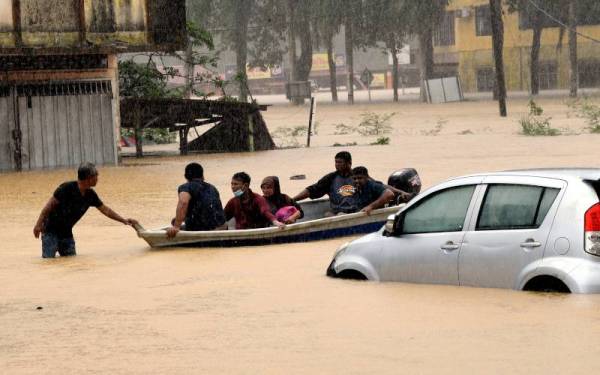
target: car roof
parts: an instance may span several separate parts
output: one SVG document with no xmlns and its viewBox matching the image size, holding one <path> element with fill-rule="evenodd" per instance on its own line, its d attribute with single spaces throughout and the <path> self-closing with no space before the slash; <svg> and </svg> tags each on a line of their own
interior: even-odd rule
<svg viewBox="0 0 600 375">
<path fill-rule="evenodd" d="M 533 177 L 552 178 L 556 178 L 568 180 L 572 179 L 587 180 L 591 180 L 595 181 L 600 180 L 600 168 L 539 168 L 537 169 L 522 169 L 493 172 L 475 174 L 462 177 L 481 176 L 522 176 Z"/>
</svg>

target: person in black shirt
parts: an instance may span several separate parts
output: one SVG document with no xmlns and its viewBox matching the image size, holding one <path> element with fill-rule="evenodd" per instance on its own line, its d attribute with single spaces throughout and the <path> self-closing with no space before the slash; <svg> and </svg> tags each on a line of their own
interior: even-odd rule
<svg viewBox="0 0 600 375">
<path fill-rule="evenodd" d="M 124 218 L 102 203 L 96 192 L 92 189 L 98 183 L 98 173 L 93 163 L 82 163 L 78 170 L 78 180 L 64 183 L 58 187 L 41 212 L 33 230 L 34 235 L 37 239 L 42 233 L 42 258 L 54 258 L 57 252 L 62 256 L 76 256 L 75 243 L 73 237 L 72 228 L 86 212 L 89 207 L 95 207 L 106 216 L 121 223 L 132 226 L 138 224 L 137 220 Z"/>
<path fill-rule="evenodd" d="M 356 196 L 356 190 L 351 176 L 352 164 L 351 154 L 345 150 L 335 155 L 335 171 L 328 174 L 323 177 L 316 183 L 307 187 L 293 198 L 294 201 L 299 201 L 306 198 L 315 199 L 319 198 L 327 194 L 329 196 L 331 212 L 326 215 L 336 215 L 340 213 L 350 213 L 358 211 Z"/>
<path fill-rule="evenodd" d="M 225 216 L 219 194 L 216 188 L 212 185 L 204 181 L 203 169 L 201 165 L 197 163 L 191 163 L 186 166 L 184 176 L 188 182 L 178 187 L 178 204 L 176 210 L 176 216 L 171 226 L 167 231 L 167 236 L 171 238 L 175 236 L 180 230 L 193 231 L 203 231 L 219 229 L 226 229 Z"/>
<path fill-rule="evenodd" d="M 352 176 L 357 192 L 357 204 L 359 209 L 369 215 L 373 209 L 381 208 L 394 199 L 394 195 L 393 191 L 379 181 L 374 180 L 369 176 L 367 168 L 363 166 L 352 168 Z"/>
</svg>

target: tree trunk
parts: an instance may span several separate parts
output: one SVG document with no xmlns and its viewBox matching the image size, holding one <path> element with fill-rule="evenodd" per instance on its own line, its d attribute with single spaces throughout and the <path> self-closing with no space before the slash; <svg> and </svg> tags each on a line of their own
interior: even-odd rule
<svg viewBox="0 0 600 375">
<path fill-rule="evenodd" d="M 390 42 L 388 45 L 388 49 L 392 55 L 392 73 L 393 99 L 394 103 L 399 101 L 398 89 L 398 85 L 399 81 L 398 76 L 399 69 L 398 68 L 399 64 L 397 55 L 398 51 L 395 42 Z"/>
<path fill-rule="evenodd" d="M 497 95 L 499 104 L 499 112 L 501 117 L 507 117 L 506 98 L 506 88 L 504 71 L 503 58 L 504 26 L 502 16 L 502 9 L 501 0 L 489 0 L 491 15 L 493 50 L 494 59 L 495 63 L 496 77 L 495 91 Z"/>
<path fill-rule="evenodd" d="M 352 19 L 347 18 L 345 26 L 345 46 L 346 58 L 347 76 L 348 104 L 353 105 L 354 103 L 354 83 L 353 85 L 354 77 L 353 48 L 354 47 L 353 34 Z"/>
<path fill-rule="evenodd" d="M 191 41 L 188 37 L 188 42 L 186 47 L 185 60 L 185 70 L 186 78 L 185 89 L 183 95 L 184 99 L 190 99 L 192 95 L 193 90 L 194 78 L 194 74 L 193 53 L 193 46 Z"/>
<path fill-rule="evenodd" d="M 541 18 L 536 10 L 536 15 L 534 16 L 533 33 L 531 52 L 530 70 L 530 74 L 531 86 L 530 91 L 531 95 L 539 95 L 539 55 L 541 44 L 541 39 L 543 28 Z"/>
<path fill-rule="evenodd" d="M 419 64 L 420 64 L 421 92 L 421 100 L 424 102 L 428 102 L 427 94 L 425 88 L 425 82 L 433 77 L 434 66 L 433 53 L 433 41 L 432 37 L 433 33 L 433 25 L 426 28 L 419 34 L 420 54 Z"/>
<path fill-rule="evenodd" d="M 246 1 L 245 0 L 246 6 L 239 6 L 235 8 L 235 43 L 236 61 L 237 77 L 239 80 L 239 85 L 240 89 L 239 100 L 242 102 L 247 102 L 248 96 L 248 87 L 246 70 L 247 64 L 247 40 L 250 6 L 250 2 Z"/>
<path fill-rule="evenodd" d="M 570 67 L 569 71 L 570 81 L 570 97 L 576 98 L 578 94 L 578 63 L 577 40 L 576 27 L 577 29 L 577 0 L 569 0 L 569 7 L 569 53 Z"/>
<path fill-rule="evenodd" d="M 338 102 L 337 83 L 337 72 L 335 62 L 335 57 L 333 47 L 333 35 L 328 35 L 326 39 L 328 59 L 329 72 L 330 78 L 330 87 L 332 99 L 333 102 Z"/>
<path fill-rule="evenodd" d="M 288 50 L 288 83 L 297 81 L 296 60 L 296 43 L 295 20 L 295 0 L 287 0 L 287 18 L 288 30 L 287 34 Z M 298 104 L 293 100 L 291 100 L 293 104 Z"/>
<path fill-rule="evenodd" d="M 301 26 L 303 31 L 300 35 L 300 49 L 301 53 L 297 60 L 296 65 L 296 76 L 299 81 L 307 81 L 309 78 L 310 72 L 312 68 L 312 56 L 313 52 L 312 43 L 312 37 L 310 21 L 308 17 L 303 17 L 301 20 Z"/>
</svg>

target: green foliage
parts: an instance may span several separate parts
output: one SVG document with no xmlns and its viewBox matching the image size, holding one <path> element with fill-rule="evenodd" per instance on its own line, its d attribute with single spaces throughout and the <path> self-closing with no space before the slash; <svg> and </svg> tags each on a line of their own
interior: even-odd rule
<svg viewBox="0 0 600 375">
<path fill-rule="evenodd" d="M 167 88 L 167 79 L 173 76 L 168 72 L 164 73 L 158 70 L 155 64 L 150 60 L 145 64 L 141 64 L 137 63 L 132 60 L 126 60 L 118 62 L 119 70 L 119 83 L 120 95 L 124 97 L 149 98 L 157 98 L 175 96 L 173 92 Z"/>
<path fill-rule="evenodd" d="M 371 112 L 366 112 L 361 115 L 361 121 L 357 126 L 356 130 L 361 136 L 376 135 L 387 134 L 391 132 L 392 128 L 390 124 L 390 120 L 396 113 L 382 114 L 378 114 Z"/>
<path fill-rule="evenodd" d="M 390 138 L 388 137 L 379 137 L 375 142 L 369 143 L 372 145 L 386 145 L 390 144 Z"/>
<path fill-rule="evenodd" d="M 567 105 L 575 111 L 577 117 L 582 118 L 585 120 L 588 130 L 592 133 L 600 133 L 600 105 L 592 103 L 588 97 L 584 97 L 568 102 Z"/>
<path fill-rule="evenodd" d="M 528 105 L 529 107 L 529 112 L 528 116 L 524 117 L 519 120 L 519 124 L 521 125 L 523 135 L 532 136 L 555 136 L 560 135 L 560 131 L 556 128 L 552 128 L 550 124 L 551 117 L 543 117 L 543 109 L 532 100 L 530 100 Z"/>
</svg>

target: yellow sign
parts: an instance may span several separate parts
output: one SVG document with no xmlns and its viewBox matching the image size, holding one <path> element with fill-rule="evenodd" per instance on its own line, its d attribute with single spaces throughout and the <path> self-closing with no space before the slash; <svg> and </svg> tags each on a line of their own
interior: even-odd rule
<svg viewBox="0 0 600 375">
<path fill-rule="evenodd" d="M 321 54 L 313 54 L 312 59 L 312 71 L 325 71 L 329 70 L 328 57 L 329 56 L 325 53 Z"/>
<path fill-rule="evenodd" d="M 377 87 L 385 87 L 385 73 L 374 73 L 373 75 L 373 79 L 370 85 L 370 87 L 376 88 Z"/>
<path fill-rule="evenodd" d="M 248 66 L 247 69 L 247 77 L 249 80 L 258 79 L 262 79 L 271 78 L 271 71 L 268 69 L 263 70 L 260 68 L 252 68 Z"/>
</svg>

